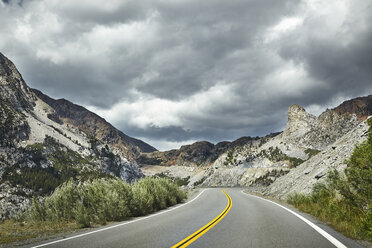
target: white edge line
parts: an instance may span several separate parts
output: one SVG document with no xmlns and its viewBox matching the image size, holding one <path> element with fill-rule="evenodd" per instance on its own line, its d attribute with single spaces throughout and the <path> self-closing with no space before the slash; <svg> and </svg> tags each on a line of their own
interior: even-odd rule
<svg viewBox="0 0 372 248">
<path fill-rule="evenodd" d="M 204 189 L 203 191 L 199 193 L 196 197 L 189 201 L 183 204 L 173 208 L 167 210 L 147 216 L 141 218 L 126 222 L 118 224 L 104 228 L 97 230 L 85 233 L 70 237 L 61 239 L 54 241 L 42 244 L 36 246 L 32 246 L 31 248 L 35 248 L 47 246 L 53 244 L 58 243 L 69 240 L 73 239 L 92 234 L 111 229 L 129 224 L 136 222 L 153 217 L 159 215 L 169 212 L 184 206 L 192 202 L 198 198 L 201 194 L 207 190 L 208 189 Z"/>
<path fill-rule="evenodd" d="M 277 203 L 270 200 L 253 195 L 246 193 L 242 190 L 241 192 L 246 195 L 249 196 L 250 196 L 263 200 L 267 201 L 276 205 L 286 210 L 294 215 L 299 218 L 314 229 L 329 241 L 338 248 L 347 248 L 347 247 L 331 235 L 313 223 L 302 216 L 291 210 Z"/>
</svg>

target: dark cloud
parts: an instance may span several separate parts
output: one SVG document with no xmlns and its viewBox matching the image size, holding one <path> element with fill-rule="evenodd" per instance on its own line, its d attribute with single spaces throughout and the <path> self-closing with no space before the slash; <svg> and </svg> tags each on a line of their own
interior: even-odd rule
<svg viewBox="0 0 372 248">
<path fill-rule="evenodd" d="M 84 105 L 97 112 L 128 134 L 159 145 L 161 149 L 177 146 L 183 143 L 202 139 L 211 141 L 230 140 L 243 136 L 263 135 L 284 129 L 287 107 L 295 102 L 318 114 L 327 107 L 333 107 L 345 99 L 372 93 L 372 46 L 370 41 L 372 37 L 372 5 L 366 0 L 347 0 L 313 1 L 309 0 L 265 1 L 225 0 L 201 1 L 192 0 L 168 1 L 98 1 L 26 1 L 21 5 L 3 0 L 0 5 L 0 50 L 17 64 L 28 84 L 54 97 L 65 98 Z"/>
<path fill-rule="evenodd" d="M 309 89 L 304 97 L 298 100 L 303 104 L 308 105 L 314 103 L 325 105 L 334 97 L 339 97 L 348 98 L 372 93 L 372 58 L 370 55 L 372 51 L 372 44 L 370 41 L 372 37 L 372 28 L 364 26 L 364 23 L 370 23 L 372 20 L 372 5 L 366 1 L 358 1 L 355 7 L 350 6 L 347 16 L 337 28 L 326 27 L 323 31 L 324 23 L 319 22 L 319 19 L 308 19 L 302 29 L 302 33 L 296 32 L 284 37 L 278 45 L 279 53 L 284 60 L 291 60 L 295 63 L 304 66 L 309 77 L 319 84 L 314 87 Z M 314 30 L 321 30 L 320 33 L 314 32 Z M 337 16 L 338 12 L 333 14 Z"/>
</svg>

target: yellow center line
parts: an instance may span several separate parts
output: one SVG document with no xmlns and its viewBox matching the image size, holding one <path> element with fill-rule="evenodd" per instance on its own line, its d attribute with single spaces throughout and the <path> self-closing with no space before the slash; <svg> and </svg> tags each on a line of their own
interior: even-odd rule
<svg viewBox="0 0 372 248">
<path fill-rule="evenodd" d="M 210 222 L 189 236 L 171 247 L 172 248 L 177 248 L 186 247 L 188 246 L 196 240 L 203 235 L 220 221 L 221 221 L 230 210 L 232 205 L 232 201 L 229 195 L 223 189 L 223 192 L 226 196 L 228 200 L 228 203 L 225 209 L 215 218 Z"/>
</svg>

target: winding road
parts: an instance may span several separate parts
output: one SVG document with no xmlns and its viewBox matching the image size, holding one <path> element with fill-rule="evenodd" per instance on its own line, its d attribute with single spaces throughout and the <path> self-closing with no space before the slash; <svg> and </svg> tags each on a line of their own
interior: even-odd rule
<svg viewBox="0 0 372 248">
<path fill-rule="evenodd" d="M 184 204 L 144 217 L 111 225 L 98 229 L 87 231 L 64 238 L 46 241 L 36 244 L 31 244 L 24 247 L 77 247 L 81 248 L 102 247 L 128 247 L 132 248 L 141 247 L 212 247 L 216 248 L 251 247 L 315 247 L 319 248 L 328 247 L 363 247 L 308 216 L 270 201 L 244 193 L 242 189 L 230 188 L 225 190 L 221 189 L 205 189 Z"/>
</svg>

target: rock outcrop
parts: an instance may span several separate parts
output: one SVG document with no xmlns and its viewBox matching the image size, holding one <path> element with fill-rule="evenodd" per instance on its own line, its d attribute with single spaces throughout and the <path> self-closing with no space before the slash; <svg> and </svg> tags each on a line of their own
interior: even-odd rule
<svg viewBox="0 0 372 248">
<path fill-rule="evenodd" d="M 359 122 L 355 114 L 339 114 L 332 110 L 327 110 L 317 117 L 306 112 L 305 109 L 297 105 L 293 105 L 289 107 L 288 114 L 288 121 L 285 129 L 280 138 L 281 138 L 283 142 L 299 147 L 322 150 L 330 144 L 334 142 L 355 127 Z"/>
</svg>

